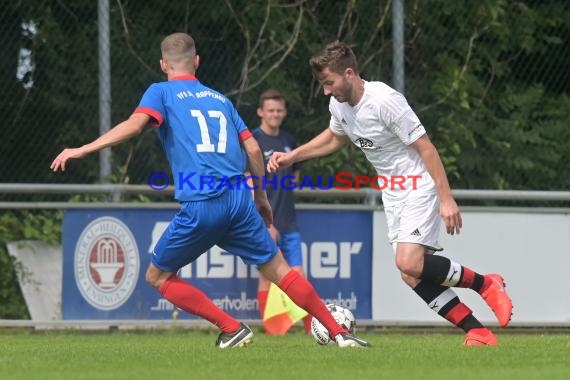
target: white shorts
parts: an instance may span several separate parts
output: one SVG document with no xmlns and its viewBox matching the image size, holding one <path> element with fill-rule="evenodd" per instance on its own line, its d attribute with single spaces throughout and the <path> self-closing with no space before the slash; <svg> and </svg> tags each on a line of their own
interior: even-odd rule
<svg viewBox="0 0 570 380">
<path fill-rule="evenodd" d="M 426 194 L 417 197 L 411 198 L 400 204 L 393 206 L 385 207 L 385 212 L 387 220 L 388 232 L 388 239 L 395 252 L 397 242 L 414 243 L 420 244 L 426 247 L 431 251 L 440 251 L 444 249 L 438 246 L 438 239 L 442 222 L 439 212 L 439 197 L 435 194 Z"/>
</svg>

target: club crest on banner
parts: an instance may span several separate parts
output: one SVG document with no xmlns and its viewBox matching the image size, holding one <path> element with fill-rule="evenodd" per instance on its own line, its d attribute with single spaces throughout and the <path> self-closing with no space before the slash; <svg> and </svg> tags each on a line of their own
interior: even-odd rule
<svg viewBox="0 0 570 380">
<path fill-rule="evenodd" d="M 139 253 L 135 239 L 127 226 L 118 219 L 111 217 L 102 217 L 94 220 L 83 230 L 76 244 L 74 259 L 74 269 L 76 284 L 84 299 L 95 308 L 102 310 L 112 310 L 118 308 L 129 298 L 136 286 L 138 280 L 140 265 Z"/>
</svg>

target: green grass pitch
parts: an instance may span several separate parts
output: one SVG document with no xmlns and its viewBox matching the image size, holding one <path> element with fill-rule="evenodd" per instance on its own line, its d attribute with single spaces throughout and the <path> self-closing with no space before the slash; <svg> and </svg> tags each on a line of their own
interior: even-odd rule
<svg viewBox="0 0 570 380">
<path fill-rule="evenodd" d="M 290 380 L 313 379 L 418 379 L 425 380 L 460 379 L 501 379 L 570 379 L 570 334 L 497 334 L 502 344 L 496 347 L 462 347 L 463 334 L 413 333 L 409 334 L 372 332 L 358 335 L 374 344 L 371 349 L 340 349 L 334 346 L 318 346 L 312 338 L 298 331 L 282 337 L 268 337 L 257 331 L 253 345 L 243 349 L 221 350 L 214 347 L 217 334 L 212 330 L 156 330 L 143 332 L 127 331 L 90 333 L 76 332 L 0 332 L 0 379 L 154 379 L 285 379 Z"/>
</svg>

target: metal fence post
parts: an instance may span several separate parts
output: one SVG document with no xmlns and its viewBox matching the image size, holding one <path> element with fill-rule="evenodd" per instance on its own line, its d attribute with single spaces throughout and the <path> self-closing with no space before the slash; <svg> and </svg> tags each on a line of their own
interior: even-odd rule
<svg viewBox="0 0 570 380">
<path fill-rule="evenodd" d="M 109 0 L 98 0 L 98 53 L 99 73 L 98 77 L 99 81 L 99 133 L 103 134 L 111 129 L 111 94 L 110 49 L 109 9 Z M 109 183 L 109 177 L 111 173 L 111 148 L 106 148 L 101 150 L 99 155 L 100 169 L 100 183 Z"/>
<path fill-rule="evenodd" d="M 395 89 L 404 95 L 405 87 L 405 77 L 404 54 L 404 0 L 394 0 L 392 9 L 393 23 L 393 84 Z"/>
</svg>

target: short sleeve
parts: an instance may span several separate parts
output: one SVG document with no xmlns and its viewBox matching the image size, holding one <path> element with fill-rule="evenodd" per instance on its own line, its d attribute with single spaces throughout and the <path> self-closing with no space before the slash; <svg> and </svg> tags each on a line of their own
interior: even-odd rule
<svg viewBox="0 0 570 380">
<path fill-rule="evenodd" d="M 407 102 L 404 96 L 397 92 L 393 92 L 387 97 L 380 108 L 380 117 L 392 132 L 397 135 L 402 142 L 407 145 L 411 144 L 426 133 L 425 129 L 417 116 Z"/>
<path fill-rule="evenodd" d="M 332 104 L 332 100 L 331 98 L 331 102 L 329 105 L 329 109 L 331 116 L 331 118 L 329 124 L 329 129 L 336 135 L 344 136 L 347 134 L 346 133 L 339 118 L 336 114 Z"/>
<path fill-rule="evenodd" d="M 163 98 L 162 93 L 162 89 L 157 84 L 153 84 L 144 93 L 138 106 L 133 113 L 143 113 L 149 115 L 153 119 L 150 124 L 157 127 L 163 124 L 165 112 Z"/>
<path fill-rule="evenodd" d="M 253 136 L 252 134 L 241 117 L 236 109 L 228 99 L 228 104 L 230 119 L 235 127 L 238 133 L 240 141 L 244 141 Z"/>
</svg>

